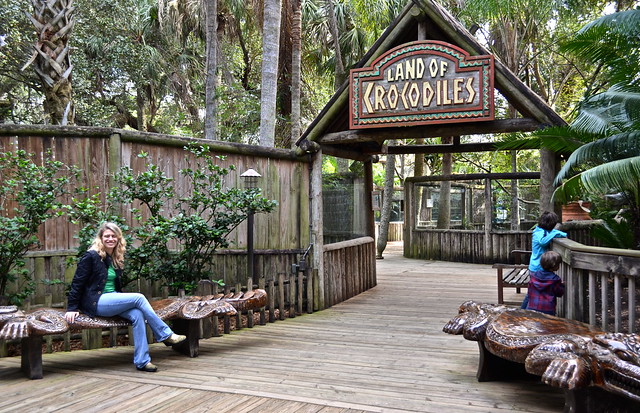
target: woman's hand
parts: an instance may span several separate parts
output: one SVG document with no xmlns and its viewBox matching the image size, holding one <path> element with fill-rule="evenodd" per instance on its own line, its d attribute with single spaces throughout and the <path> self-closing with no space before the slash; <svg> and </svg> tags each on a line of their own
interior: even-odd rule
<svg viewBox="0 0 640 413">
<path fill-rule="evenodd" d="M 64 316 L 67 322 L 70 323 L 74 323 L 76 318 L 79 314 L 79 312 L 75 311 L 67 311 Z"/>
</svg>

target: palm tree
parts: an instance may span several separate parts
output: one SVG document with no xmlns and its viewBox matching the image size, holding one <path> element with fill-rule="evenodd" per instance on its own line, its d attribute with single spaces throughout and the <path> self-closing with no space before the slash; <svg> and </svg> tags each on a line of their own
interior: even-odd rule
<svg viewBox="0 0 640 413">
<path fill-rule="evenodd" d="M 640 37 L 640 9 L 613 13 L 598 19 L 581 29 L 565 49 L 575 52 L 608 71 L 611 86 L 605 91 L 589 97 L 581 104 L 578 116 L 568 128 L 545 133 L 549 137 L 559 137 L 563 143 L 576 143 L 578 138 L 589 142 L 578 147 L 571 155 L 556 177 L 556 185 L 560 185 L 554 193 L 554 198 L 562 203 L 583 195 L 616 200 L 615 210 L 619 219 L 625 220 L 627 224 L 616 228 L 626 228 L 632 232 L 632 244 L 625 247 L 640 248 L 640 52 L 637 47 Z M 628 237 L 616 236 L 620 241 Z"/>
<path fill-rule="evenodd" d="M 302 0 L 294 0 L 293 4 L 292 39 L 292 54 L 291 93 L 291 130 L 290 147 L 295 149 L 295 145 L 301 133 L 300 109 L 301 107 L 301 91 L 300 87 L 301 73 L 301 58 L 302 36 Z"/>
<path fill-rule="evenodd" d="M 206 58 L 205 81 L 205 112 L 204 133 L 205 139 L 216 140 L 217 110 L 216 94 L 217 74 L 217 52 L 218 48 L 217 29 L 217 21 L 218 17 L 217 8 L 217 0 L 204 1 L 206 28 Z"/>
<path fill-rule="evenodd" d="M 264 2 L 263 48 L 263 52 L 261 93 L 260 146 L 274 147 L 275 143 L 276 106 L 279 47 L 281 15 L 281 0 L 269 0 Z"/>
<path fill-rule="evenodd" d="M 74 110 L 72 98 L 72 91 L 70 53 L 69 39 L 74 25 L 74 8 L 71 0 L 44 1 L 32 0 L 33 14 L 29 16 L 35 27 L 38 38 L 35 44 L 35 50 L 30 60 L 23 68 L 24 69 L 35 62 L 34 68 L 41 80 L 45 97 L 44 104 L 45 113 L 52 124 L 74 124 Z"/>
</svg>

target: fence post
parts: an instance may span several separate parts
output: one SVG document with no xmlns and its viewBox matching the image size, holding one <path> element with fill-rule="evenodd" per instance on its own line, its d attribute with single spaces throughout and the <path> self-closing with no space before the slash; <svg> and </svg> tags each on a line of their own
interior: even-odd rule
<svg viewBox="0 0 640 413">
<path fill-rule="evenodd" d="M 120 169 L 122 165 L 122 154 L 121 135 L 118 133 L 114 133 L 109 136 L 109 143 L 108 141 L 109 149 L 108 167 L 109 171 L 109 186 L 114 188 L 115 184 L 115 175 Z"/>
<path fill-rule="evenodd" d="M 307 299 L 307 313 L 313 313 L 314 307 L 314 294 L 313 281 L 312 272 L 307 266 L 304 271 L 304 278 L 306 279 Z"/>
<path fill-rule="evenodd" d="M 285 311 L 285 295 L 284 288 L 285 288 L 284 284 L 285 274 L 283 273 L 278 273 L 278 299 L 279 319 L 284 321 L 285 317 L 284 313 Z"/>
<path fill-rule="evenodd" d="M 236 330 L 239 330 L 243 328 L 242 323 L 242 312 L 238 311 L 236 315 Z M 237 283 L 235 287 L 235 294 L 237 295 L 242 293 L 242 288 L 241 284 Z"/>
<path fill-rule="evenodd" d="M 266 323 L 266 310 L 265 306 L 264 306 L 260 308 L 260 322 L 259 320 L 260 325 L 265 325 Z M 261 277 L 258 281 L 258 288 L 265 290 L 266 290 L 265 282 L 265 278 Z"/>
<path fill-rule="evenodd" d="M 297 286 L 295 274 L 290 274 L 289 279 L 289 318 L 294 318 L 296 315 L 296 308 Z"/>
<path fill-rule="evenodd" d="M 275 283 L 273 279 L 268 280 L 268 290 L 269 312 L 269 322 L 272 323 L 276 321 L 275 314 Z"/>
</svg>

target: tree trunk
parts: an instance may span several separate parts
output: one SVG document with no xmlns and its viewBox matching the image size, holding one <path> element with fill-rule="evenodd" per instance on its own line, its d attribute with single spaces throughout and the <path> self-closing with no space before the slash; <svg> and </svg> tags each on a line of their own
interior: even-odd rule
<svg viewBox="0 0 640 413">
<path fill-rule="evenodd" d="M 291 149 L 295 148 L 295 145 L 301 134 L 300 114 L 301 98 L 300 80 L 301 78 L 301 37 L 302 23 L 301 0 L 294 0 L 294 9 L 292 31 L 292 67 L 291 82 L 292 86 L 291 97 Z"/>
<path fill-rule="evenodd" d="M 217 0 L 209 0 L 204 2 L 205 6 L 206 32 L 206 63 L 205 96 L 205 111 L 204 134 L 205 139 L 215 140 L 217 136 L 216 130 L 217 126 L 217 106 L 216 97 L 217 75 Z"/>
<path fill-rule="evenodd" d="M 450 225 L 451 211 L 450 212 L 451 202 L 451 181 L 442 181 L 440 184 L 440 193 L 438 205 L 438 214 L 437 229 L 449 229 Z M 451 175 L 452 171 L 452 153 L 446 153 L 442 155 L 442 175 Z M 443 144 L 453 144 L 453 137 L 442 138 Z"/>
<path fill-rule="evenodd" d="M 395 164 L 395 155 L 387 155 L 387 158 L 385 168 L 385 181 L 383 195 L 383 199 L 381 211 L 381 215 L 379 225 L 377 244 L 377 258 L 383 258 L 382 256 L 383 252 L 387 245 L 389 224 L 394 190 Z M 387 145 L 393 146 L 395 141 L 389 140 Z"/>
<path fill-rule="evenodd" d="M 31 58 L 23 68 L 23 70 L 35 61 L 34 69 L 42 82 L 45 98 L 43 107 L 50 124 L 65 125 L 74 123 L 74 107 L 72 99 L 72 88 L 69 39 L 75 22 L 73 16 L 75 9 L 72 5 L 72 0 L 61 0 L 44 2 L 37 0 L 32 0 L 33 14 L 29 16 L 35 27 L 38 38 L 34 46 L 35 51 Z"/>
<path fill-rule="evenodd" d="M 332 36 L 335 53 L 335 67 L 334 90 L 337 90 L 345 79 L 345 71 L 341 53 L 341 49 L 339 41 L 339 34 L 336 15 L 335 14 L 334 5 L 332 0 L 326 0 L 327 13 L 329 29 Z"/>
<path fill-rule="evenodd" d="M 267 0 L 264 2 L 263 47 L 262 75 L 261 86 L 261 110 L 260 133 L 260 146 L 274 147 L 275 141 L 276 107 L 278 67 L 281 13 L 281 0 Z"/>
<path fill-rule="evenodd" d="M 518 182 L 516 178 L 511 181 L 511 230 L 516 231 L 520 229 L 519 199 Z M 517 151 L 513 150 L 515 151 L 510 151 L 511 155 L 511 171 L 515 173 L 517 170 Z"/>
</svg>

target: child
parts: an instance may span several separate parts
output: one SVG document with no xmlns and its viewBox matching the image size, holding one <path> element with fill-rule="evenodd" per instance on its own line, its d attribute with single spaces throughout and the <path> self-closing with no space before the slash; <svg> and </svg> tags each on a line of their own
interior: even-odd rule
<svg viewBox="0 0 640 413">
<path fill-rule="evenodd" d="M 563 258 L 557 253 L 553 251 L 546 251 L 540 259 L 541 271 L 531 272 L 531 277 L 528 286 L 528 296 L 529 298 L 527 308 L 529 310 L 533 310 L 552 315 L 556 315 L 556 298 L 564 295 L 565 290 L 565 286 L 559 276 L 555 273 L 559 268 Z"/>
<path fill-rule="evenodd" d="M 549 245 L 554 238 L 559 237 L 563 238 L 567 236 L 566 233 L 555 228 L 559 221 L 558 215 L 551 211 L 546 211 L 540 216 L 538 224 L 534 229 L 532 235 L 532 252 L 529 264 L 529 270 L 532 277 L 535 272 L 541 271 L 543 269 L 540 265 L 541 256 L 548 250 Z M 520 308 L 526 309 L 529 297 L 528 292 Z"/>
</svg>

